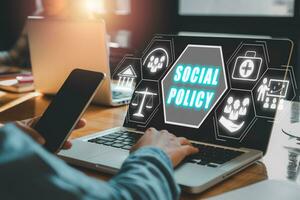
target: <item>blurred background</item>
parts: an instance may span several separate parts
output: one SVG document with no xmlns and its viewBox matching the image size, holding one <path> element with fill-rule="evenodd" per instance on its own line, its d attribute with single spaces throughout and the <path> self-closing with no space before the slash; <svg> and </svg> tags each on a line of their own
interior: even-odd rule
<svg viewBox="0 0 300 200">
<path fill-rule="evenodd" d="M 134 53 L 139 50 L 144 48 L 147 43 L 155 33 L 165 33 L 201 35 L 214 33 L 223 34 L 263 35 L 277 37 L 287 37 L 292 39 L 296 43 L 293 65 L 298 65 L 300 56 L 298 48 L 300 32 L 299 26 L 300 24 L 300 6 L 299 1 L 293 0 L 209 0 L 71 0 L 76 3 L 78 8 L 97 17 L 105 19 L 110 38 L 111 58 L 111 66 L 114 67 L 125 53 Z M 27 16 L 43 10 L 42 0 L 1 0 L 0 5 L 1 18 L 0 19 L 0 50 L 6 50 L 12 47 L 21 33 Z M 296 67 L 298 70 L 298 75 L 300 72 L 300 67 Z"/>
</svg>

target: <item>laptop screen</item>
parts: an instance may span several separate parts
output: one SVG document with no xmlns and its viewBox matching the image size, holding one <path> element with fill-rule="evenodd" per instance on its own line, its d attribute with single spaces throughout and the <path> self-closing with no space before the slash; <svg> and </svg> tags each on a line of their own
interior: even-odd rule
<svg viewBox="0 0 300 200">
<path fill-rule="evenodd" d="M 227 146 L 252 148 L 266 152 L 276 110 L 283 109 L 283 99 L 294 100 L 296 86 L 294 70 L 289 64 L 294 44 L 290 40 L 280 39 L 219 38 L 215 37 L 194 37 L 162 35 L 155 36 L 144 51 L 136 57 L 125 57 L 116 70 L 124 71 L 128 68 L 134 76 L 119 77 L 122 87 L 130 87 L 132 82 L 136 82 L 135 88 L 124 123 L 125 127 L 137 128 L 143 130 L 149 127 L 154 127 L 158 129 L 166 129 L 178 136 L 183 136 L 193 140 Z"/>
</svg>

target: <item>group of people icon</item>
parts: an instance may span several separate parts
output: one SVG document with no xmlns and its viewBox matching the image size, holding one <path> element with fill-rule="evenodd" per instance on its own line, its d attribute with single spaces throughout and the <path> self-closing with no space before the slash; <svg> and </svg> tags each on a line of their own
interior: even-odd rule
<svg viewBox="0 0 300 200">
<path fill-rule="evenodd" d="M 270 109 L 268 108 L 275 110 L 277 107 L 277 102 L 278 104 L 278 109 L 281 110 L 283 109 L 283 99 L 279 99 L 279 103 L 277 99 L 278 98 L 272 98 L 272 102 L 270 104 L 270 98 L 268 97 L 267 96 L 264 102 L 263 107 L 263 108 Z"/>
<path fill-rule="evenodd" d="M 248 108 L 250 104 L 250 99 L 247 97 L 243 99 L 242 104 L 241 101 L 238 99 L 234 99 L 231 95 L 227 100 L 226 105 L 223 112 L 226 114 L 229 114 L 229 120 L 235 121 L 239 119 L 240 116 L 245 116 L 247 113 Z"/>
<path fill-rule="evenodd" d="M 147 65 L 147 68 L 149 68 L 151 73 L 155 73 L 160 69 L 163 67 L 164 63 L 166 60 L 166 56 L 157 57 L 153 55 L 152 54 Z"/>
</svg>

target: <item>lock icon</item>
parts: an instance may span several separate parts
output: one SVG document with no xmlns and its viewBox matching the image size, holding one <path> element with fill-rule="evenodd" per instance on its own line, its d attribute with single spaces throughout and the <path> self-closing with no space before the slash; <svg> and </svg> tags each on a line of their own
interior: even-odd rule
<svg viewBox="0 0 300 200">
<path fill-rule="evenodd" d="M 258 79 L 261 68 L 262 62 L 262 58 L 256 56 L 256 51 L 247 51 L 244 56 L 239 56 L 237 57 L 235 62 L 233 71 L 232 75 L 232 79 L 244 81 L 255 81 Z"/>
</svg>

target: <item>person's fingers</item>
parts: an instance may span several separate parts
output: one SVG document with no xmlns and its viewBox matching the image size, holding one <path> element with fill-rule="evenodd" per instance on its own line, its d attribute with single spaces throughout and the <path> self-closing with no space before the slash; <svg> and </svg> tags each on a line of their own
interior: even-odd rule
<svg viewBox="0 0 300 200">
<path fill-rule="evenodd" d="M 30 124 L 29 125 L 30 127 L 34 127 L 40 119 L 42 117 L 39 116 L 37 117 L 32 118 Z"/>
<path fill-rule="evenodd" d="M 38 132 L 31 128 L 25 125 L 20 122 L 17 122 L 16 125 L 25 132 L 29 134 L 32 138 L 40 144 L 42 145 L 45 144 L 46 141 L 45 140 Z"/>
<path fill-rule="evenodd" d="M 181 151 L 185 153 L 185 157 L 199 152 L 199 149 L 189 145 L 184 145 L 180 147 Z"/>
<path fill-rule="evenodd" d="M 87 123 L 85 119 L 80 119 L 76 125 L 74 129 L 78 129 L 83 128 L 86 124 Z"/>
<path fill-rule="evenodd" d="M 21 123 L 28 126 L 33 127 L 34 127 L 36 123 L 37 123 L 40 118 L 40 116 L 32 118 L 19 121 Z"/>
<path fill-rule="evenodd" d="M 160 133 L 167 134 L 168 134 L 170 133 L 166 130 L 161 130 Z"/>
<path fill-rule="evenodd" d="M 64 143 L 63 148 L 64 149 L 69 149 L 73 146 L 72 145 L 71 141 L 68 140 Z"/>
<path fill-rule="evenodd" d="M 173 134 L 168 132 L 164 132 L 164 134 L 168 137 L 173 139 L 178 138 Z"/>
<path fill-rule="evenodd" d="M 181 145 L 191 145 L 190 141 L 184 137 L 178 137 L 178 140 Z"/>
<path fill-rule="evenodd" d="M 147 129 L 146 132 L 147 133 L 154 133 L 158 131 L 154 128 L 152 127 L 151 127 Z"/>
</svg>

